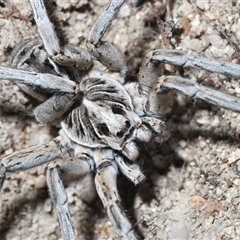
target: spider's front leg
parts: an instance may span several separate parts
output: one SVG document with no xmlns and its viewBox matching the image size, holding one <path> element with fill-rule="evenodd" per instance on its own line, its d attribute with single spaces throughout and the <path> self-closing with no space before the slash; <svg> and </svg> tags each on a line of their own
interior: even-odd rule
<svg viewBox="0 0 240 240">
<path fill-rule="evenodd" d="M 116 163 L 114 159 L 113 152 L 111 149 L 103 149 L 99 150 L 95 150 L 94 158 L 95 159 L 97 172 L 96 171 L 95 181 L 96 187 L 98 194 L 101 199 L 116 232 L 118 236 L 125 240 L 133 240 L 137 239 L 131 224 L 127 218 L 120 204 L 120 198 L 118 194 L 117 187 L 117 180 L 118 168 Z"/>
<path fill-rule="evenodd" d="M 125 74 L 127 70 L 126 62 L 123 56 L 119 50 L 114 46 L 107 42 L 102 41 L 102 38 L 111 24 L 116 15 L 119 11 L 121 7 L 125 0 L 111 0 L 99 17 L 96 20 L 90 32 L 88 37 L 87 44 L 88 49 L 92 52 L 93 56 L 98 60 L 111 71 L 118 71 L 122 73 L 120 74 Z"/>
<path fill-rule="evenodd" d="M 175 90 L 183 94 L 194 98 L 203 100 L 213 105 L 231 110 L 236 112 L 240 112 L 240 99 L 229 94 L 212 89 L 199 84 L 195 80 L 174 76 L 163 76 L 159 78 L 161 74 L 160 69 L 160 63 L 166 63 L 181 67 L 191 67 L 203 69 L 208 71 L 226 75 L 227 76 L 235 78 L 240 78 L 240 66 L 236 64 L 218 61 L 201 57 L 196 57 L 188 55 L 181 51 L 175 50 L 158 49 L 148 53 L 145 58 L 141 67 L 139 80 L 140 88 L 147 99 L 146 106 L 150 112 L 155 112 L 159 106 L 159 97 L 170 90 Z"/>
<path fill-rule="evenodd" d="M 94 171 L 94 164 L 93 159 L 91 156 L 92 150 L 78 146 L 76 146 L 74 154 L 74 159 L 68 160 L 58 165 L 54 163 L 48 165 L 47 172 L 47 181 L 51 198 L 56 208 L 62 236 L 64 240 L 72 240 L 76 239 L 76 237 L 71 219 L 70 214 L 68 203 L 67 195 L 61 179 L 81 178 L 90 173 Z"/>
<path fill-rule="evenodd" d="M 71 222 L 69 209 L 67 197 L 63 184 L 60 178 L 60 173 L 61 169 L 57 166 L 56 167 L 52 167 L 47 169 L 47 179 L 50 195 L 53 202 L 57 210 L 57 213 L 60 227 L 63 239 L 66 240 L 75 240 L 76 238 L 72 222 Z"/>
</svg>

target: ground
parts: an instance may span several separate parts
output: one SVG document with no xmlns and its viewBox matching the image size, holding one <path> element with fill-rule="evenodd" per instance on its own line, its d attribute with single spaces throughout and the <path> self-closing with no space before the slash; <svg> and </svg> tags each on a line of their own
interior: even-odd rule
<svg viewBox="0 0 240 240">
<path fill-rule="evenodd" d="M 124 208 L 141 235 L 146 239 L 222 239 L 227 240 L 240 238 L 240 207 L 239 203 L 240 165 L 240 114 L 221 109 L 175 94 L 171 109 L 167 111 L 164 117 L 171 132 L 171 138 L 161 145 L 154 143 L 149 144 L 148 151 L 142 153 L 139 160 L 147 178 L 146 182 L 136 188 L 120 177 L 119 186 Z M 175 30 L 171 40 L 175 48 L 182 50 L 190 54 L 226 61 L 239 62 L 231 57 L 237 50 L 240 40 L 240 21 L 239 14 L 240 6 L 237 1 L 181 1 L 175 0 L 171 12 L 175 22 Z M 45 175 L 45 165 L 28 171 L 8 174 L 1 193 L 0 204 L 0 238 L 8 240 L 32 239 L 60 239 L 61 236 L 52 204 L 47 191 Z M 49 141 L 57 133 L 57 129 L 40 125 L 27 113 L 32 107 L 32 102 L 20 92 L 17 86 L 6 81 L 0 82 L 0 154 L 4 155 L 28 146 Z M 107 34 L 106 38 L 118 46 L 127 59 L 129 67 L 129 77 L 136 78 L 142 58 L 149 51 L 163 46 L 154 14 L 149 2 L 139 9 L 134 8 L 134 1 L 127 1 Z M 62 42 L 84 46 L 88 31 L 107 1 L 92 1 L 54 0 L 49 3 L 49 13 Z M 79 239 L 117 239 L 107 216 L 98 198 L 88 204 L 83 197 L 90 193 L 82 187 L 83 182 L 75 181 L 66 184 L 72 218 Z M 5 66 L 13 48 L 25 39 L 38 37 L 28 0 L 0 0 L 0 63 Z M 223 90 L 240 97 L 240 86 L 239 81 L 197 70 L 188 70 L 181 74 L 189 77 L 196 76 L 203 84 Z M 165 15 L 166 5 L 165 1 L 154 1 L 163 19 Z M 227 32 L 234 44 L 226 39 L 223 33 L 224 28 Z M 6 105 L 6 98 L 10 99 Z"/>
</svg>

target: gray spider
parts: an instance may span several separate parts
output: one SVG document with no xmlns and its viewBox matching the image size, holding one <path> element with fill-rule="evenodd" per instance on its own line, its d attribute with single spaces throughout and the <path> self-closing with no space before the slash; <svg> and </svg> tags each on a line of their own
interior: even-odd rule
<svg viewBox="0 0 240 240">
<path fill-rule="evenodd" d="M 11 68 L 0 67 L 0 78 L 10 80 L 17 83 L 22 90 L 40 102 L 34 110 L 34 114 L 37 121 L 42 124 L 52 124 L 61 126 L 58 137 L 45 144 L 30 147 L 6 156 L 2 157 L 0 168 L 0 187 L 2 187 L 6 173 L 31 168 L 49 162 L 47 169 L 47 180 L 50 194 L 56 208 L 63 239 L 77 239 L 71 222 L 66 194 L 61 179 L 72 178 L 80 178 L 90 173 L 95 173 L 95 186 L 116 232 L 121 239 L 137 239 L 136 233 L 121 207 L 116 180 L 119 171 L 136 185 L 145 179 L 137 163 L 140 142 L 147 143 L 153 138 L 159 142 L 165 141 L 170 135 L 164 121 L 160 119 L 161 98 L 170 90 L 176 90 L 194 98 L 207 101 L 214 105 L 235 111 L 240 113 L 240 99 L 222 92 L 199 85 L 196 81 L 174 76 L 162 76 L 160 64 L 167 63 L 182 67 L 195 67 L 237 78 L 240 76 L 240 69 L 239 65 L 197 57 L 193 57 L 177 50 L 171 50 L 159 49 L 149 52 L 144 59 L 140 70 L 138 82 L 125 83 L 125 77 L 127 70 L 126 61 L 118 49 L 110 43 L 102 41 L 103 37 L 125 0 L 111 0 L 95 22 L 89 33 L 87 41 L 87 50 L 71 45 L 61 46 L 46 11 L 43 0 L 29 0 L 34 14 L 41 40 L 27 41 L 20 48 L 16 49 L 11 62 Z M 57 161 L 65 153 L 69 153 L 69 160 Z"/>
</svg>

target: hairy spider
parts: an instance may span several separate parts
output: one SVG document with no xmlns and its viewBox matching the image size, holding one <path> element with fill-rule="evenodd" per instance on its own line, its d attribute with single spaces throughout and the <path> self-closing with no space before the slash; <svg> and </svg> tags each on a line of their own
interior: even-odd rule
<svg viewBox="0 0 240 240">
<path fill-rule="evenodd" d="M 176 90 L 193 98 L 205 100 L 214 105 L 232 110 L 240 113 L 240 99 L 219 91 L 199 85 L 196 81 L 174 76 L 162 76 L 160 64 L 166 63 L 181 67 L 195 67 L 237 78 L 240 76 L 240 67 L 235 64 L 221 62 L 204 58 L 190 56 L 180 51 L 159 49 L 149 52 L 144 59 L 140 70 L 138 82 L 125 83 L 125 78 L 127 67 L 125 59 L 116 47 L 102 39 L 125 0 L 112 0 L 95 22 L 89 33 L 87 41 L 87 50 L 71 45 L 61 46 L 47 15 L 43 0 L 30 0 L 35 19 L 41 40 L 27 41 L 20 47 L 16 49 L 11 62 L 11 68 L 0 67 L 0 78 L 10 80 L 17 83 L 22 90 L 40 102 L 34 110 L 35 119 L 41 124 L 52 124 L 62 126 L 58 137 L 45 144 L 30 147 L 6 156 L 1 159 L 0 177 L 0 187 L 2 187 L 6 173 L 31 168 L 49 162 L 47 169 L 47 180 L 51 198 L 56 206 L 58 217 L 63 239 L 76 239 L 75 233 L 70 218 L 66 193 L 63 187 L 62 179 L 73 178 L 80 178 L 90 173 L 94 174 L 96 188 L 116 232 L 122 239 L 137 239 L 131 224 L 122 209 L 117 191 L 116 178 L 119 171 L 136 185 L 145 179 L 137 163 L 140 144 L 149 142 L 153 138 L 159 142 L 165 141 L 170 135 L 164 122 L 160 117 L 161 100 L 169 90 Z M 59 160 L 65 153 L 67 157 L 63 161 Z"/>
</svg>

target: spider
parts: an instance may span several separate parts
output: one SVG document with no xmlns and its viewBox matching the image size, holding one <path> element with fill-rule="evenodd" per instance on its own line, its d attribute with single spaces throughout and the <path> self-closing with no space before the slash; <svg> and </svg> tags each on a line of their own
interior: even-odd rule
<svg viewBox="0 0 240 240">
<path fill-rule="evenodd" d="M 125 77 L 127 70 L 127 64 L 121 53 L 116 47 L 102 39 L 125 0 L 112 0 L 96 20 L 89 33 L 87 41 L 87 50 L 71 45 L 61 46 L 48 16 L 43 0 L 29 0 L 41 39 L 32 41 L 26 41 L 23 46 L 16 49 L 11 62 L 11 68 L 0 67 L 0 78 L 9 80 L 18 84 L 21 89 L 40 102 L 34 110 L 35 119 L 42 125 L 50 124 L 62 126 L 58 136 L 48 143 L 27 148 L 1 158 L 0 187 L 2 187 L 6 173 L 31 168 L 48 162 L 47 179 L 50 195 L 56 207 L 63 239 L 77 239 L 71 222 L 67 199 L 62 180 L 69 178 L 81 178 L 90 173 L 94 173 L 97 192 L 106 210 L 117 235 L 123 239 L 138 239 L 136 234 L 121 206 L 117 190 L 116 179 L 119 171 L 136 185 L 144 180 L 144 176 L 138 164 L 137 160 L 141 143 L 147 143 L 153 138 L 160 143 L 166 140 L 170 135 L 165 123 L 160 117 L 161 100 L 172 89 L 194 98 L 205 100 L 217 106 L 240 112 L 240 99 L 225 93 L 199 85 L 196 81 L 174 76 L 162 76 L 160 64 L 166 63 L 182 67 L 195 67 L 237 78 L 240 74 L 240 69 L 239 65 L 197 57 L 190 56 L 181 51 L 160 49 L 150 51 L 144 59 L 140 70 L 138 82 L 125 82 Z M 69 157 L 63 161 L 56 161 L 65 154 Z"/>
</svg>

